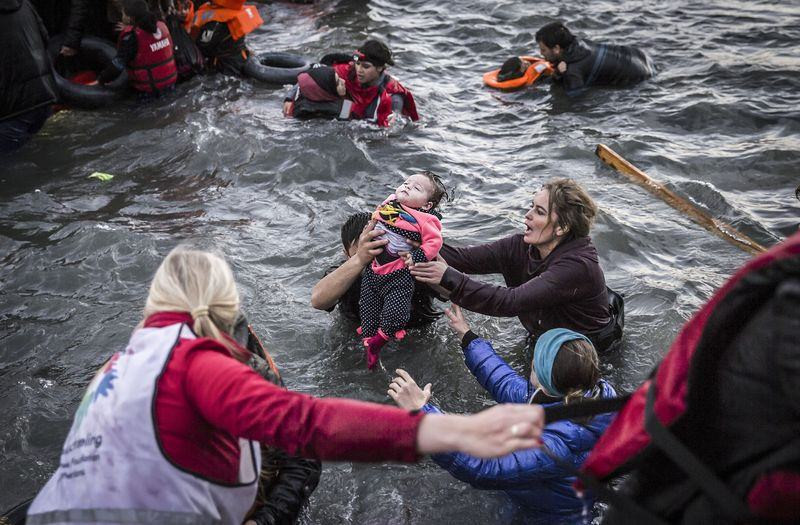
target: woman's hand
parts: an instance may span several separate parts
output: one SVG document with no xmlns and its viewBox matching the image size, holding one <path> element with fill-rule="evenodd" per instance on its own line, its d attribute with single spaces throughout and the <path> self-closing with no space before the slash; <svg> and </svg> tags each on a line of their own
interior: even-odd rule
<svg viewBox="0 0 800 525">
<path fill-rule="evenodd" d="M 378 238 L 385 234 L 384 230 L 374 229 L 376 222 L 374 219 L 368 222 L 357 241 L 357 250 L 355 256 L 360 263 L 365 267 L 372 262 L 373 259 L 383 251 L 385 245 L 389 243 L 388 239 Z"/>
<path fill-rule="evenodd" d="M 498 405 L 471 416 L 441 415 L 426 415 L 420 424 L 417 436 L 417 446 L 419 454 L 432 454 L 441 452 L 460 451 L 479 458 L 490 458 L 502 456 L 521 449 L 541 446 L 539 438 L 544 424 L 544 412 L 540 405 L 516 404 Z"/>
<path fill-rule="evenodd" d="M 396 403 L 401 408 L 408 410 L 418 410 L 427 403 L 431 396 L 431 383 L 425 385 L 424 389 L 420 389 L 412 377 L 407 372 L 402 369 L 396 369 L 398 376 L 393 379 L 389 386 L 388 394 Z"/>
<path fill-rule="evenodd" d="M 453 304 L 451 308 L 445 309 L 445 314 L 448 318 L 449 325 L 459 336 L 461 339 L 470 329 L 470 328 L 463 314 L 463 312 L 459 305 Z"/>
<path fill-rule="evenodd" d="M 421 263 L 415 263 L 411 266 L 409 266 L 410 272 L 415 279 L 421 282 L 431 285 L 439 285 L 448 266 L 444 260 L 437 256 L 437 258 L 433 261 Z"/>
</svg>

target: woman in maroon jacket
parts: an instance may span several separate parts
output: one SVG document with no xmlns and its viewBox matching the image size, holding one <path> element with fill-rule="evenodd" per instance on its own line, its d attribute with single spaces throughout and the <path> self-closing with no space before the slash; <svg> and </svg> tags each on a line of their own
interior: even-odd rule
<svg viewBox="0 0 800 525">
<path fill-rule="evenodd" d="M 620 338 L 621 332 L 612 316 L 603 272 L 599 264 L 597 252 L 589 237 L 590 228 L 598 207 L 583 188 L 571 179 L 550 180 L 535 194 L 531 208 L 524 217 L 525 231 L 487 244 L 458 249 L 445 244 L 437 261 L 412 265 L 411 272 L 419 282 L 440 286 L 449 292 L 451 301 L 469 310 L 492 316 L 517 316 L 534 339 L 552 328 L 568 328 L 588 336 L 598 350 L 605 350 Z M 501 273 L 507 286 L 497 286 L 475 280 L 464 274 L 487 274 Z"/>
<path fill-rule="evenodd" d="M 537 445 L 543 421 L 542 407 L 530 405 L 504 405 L 473 416 L 427 415 L 376 404 L 340 399 L 321 399 L 293 392 L 271 384 L 243 363 L 249 353 L 228 336 L 238 316 L 239 298 L 230 268 L 221 257 L 207 252 L 178 247 L 167 256 L 155 274 L 144 310 L 144 319 L 124 349 L 114 354 L 93 379 L 75 416 L 57 470 L 33 502 L 28 513 L 28 523 L 80 522 L 193 523 L 241 523 L 255 496 L 260 457 L 254 442 L 269 444 L 293 454 L 331 460 L 415 462 L 421 454 L 460 451 L 481 457 L 494 457 Z"/>
</svg>

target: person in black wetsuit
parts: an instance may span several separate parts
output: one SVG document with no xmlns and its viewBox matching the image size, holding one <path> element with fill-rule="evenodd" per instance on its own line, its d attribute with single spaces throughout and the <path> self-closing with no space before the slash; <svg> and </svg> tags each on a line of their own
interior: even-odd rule
<svg viewBox="0 0 800 525">
<path fill-rule="evenodd" d="M 535 35 L 542 56 L 552 64 L 556 70 L 553 76 L 554 80 L 562 85 L 568 96 L 578 95 L 593 86 L 629 86 L 651 77 L 655 71 L 651 59 L 641 50 L 635 47 L 598 43 L 576 37 L 562 22 L 553 22 L 542 27 Z"/>
</svg>

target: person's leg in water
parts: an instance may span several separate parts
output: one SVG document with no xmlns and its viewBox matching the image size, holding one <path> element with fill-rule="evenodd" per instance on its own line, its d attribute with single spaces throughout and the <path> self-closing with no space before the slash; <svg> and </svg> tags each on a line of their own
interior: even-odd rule
<svg viewBox="0 0 800 525">
<path fill-rule="evenodd" d="M 273 525 L 294 523 L 319 482 L 322 466 L 320 461 L 291 455 L 280 449 L 261 445 L 262 463 L 256 498 L 248 515 L 247 522 L 253 522 L 257 525 Z M 236 324 L 232 335 L 237 342 L 248 349 L 251 355 L 247 364 L 268 381 L 280 387 L 284 386 L 280 373 L 255 333 L 249 327 L 246 317 L 242 315 Z"/>
<path fill-rule="evenodd" d="M 0 121 L 0 154 L 9 154 L 19 149 L 33 137 L 41 128 L 52 113 L 51 106 L 44 106 L 32 110 L 10 119 Z"/>
</svg>

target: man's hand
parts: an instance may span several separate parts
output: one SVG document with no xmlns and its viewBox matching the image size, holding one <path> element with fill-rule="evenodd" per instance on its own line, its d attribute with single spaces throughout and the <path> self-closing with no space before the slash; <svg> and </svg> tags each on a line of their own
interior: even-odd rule
<svg viewBox="0 0 800 525">
<path fill-rule="evenodd" d="M 284 101 L 282 111 L 284 117 L 288 117 L 292 116 L 290 114 L 293 102 L 291 101 Z"/>
<path fill-rule="evenodd" d="M 373 259 L 383 251 L 385 245 L 389 243 L 388 239 L 378 238 L 383 235 L 386 231 L 374 228 L 377 221 L 373 220 L 368 221 L 357 242 L 357 250 L 355 256 L 359 262 L 365 267 L 372 262 Z"/>
<path fill-rule="evenodd" d="M 566 62 L 562 61 L 558 63 L 557 68 L 557 69 L 560 74 L 564 74 L 565 73 L 567 69 L 567 65 Z"/>
<path fill-rule="evenodd" d="M 59 54 L 64 56 L 68 56 L 69 57 L 77 55 L 77 49 L 67 46 L 62 46 L 60 49 Z"/>
<path fill-rule="evenodd" d="M 453 304 L 451 308 L 446 309 L 445 313 L 448 318 L 449 325 L 459 336 L 461 339 L 470 329 L 470 328 L 466 321 L 461 308 L 457 305 Z"/>
<path fill-rule="evenodd" d="M 393 379 L 389 386 L 388 394 L 396 403 L 401 408 L 408 410 L 418 410 L 427 403 L 431 396 L 431 383 L 426 384 L 424 389 L 420 389 L 412 377 L 407 372 L 402 369 L 396 369 L 398 376 Z"/>
</svg>

